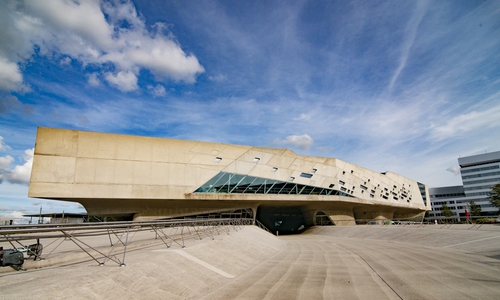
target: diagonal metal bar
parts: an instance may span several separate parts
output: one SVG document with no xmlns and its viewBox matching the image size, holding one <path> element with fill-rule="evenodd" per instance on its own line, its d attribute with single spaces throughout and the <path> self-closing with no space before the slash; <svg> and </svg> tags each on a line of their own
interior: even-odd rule
<svg viewBox="0 0 500 300">
<path fill-rule="evenodd" d="M 111 256 L 108 256 L 91 246 L 82 241 L 70 234 L 63 230 L 60 231 L 74 243 L 83 251 L 88 255 L 95 261 L 100 265 L 104 265 L 104 262 L 98 262 L 100 261 L 96 258 L 88 251 L 80 245 L 80 243 L 100 254 L 104 257 L 109 259 L 109 260 L 113 261 L 118 264 L 121 264 L 121 262 L 115 258 Z"/>
</svg>

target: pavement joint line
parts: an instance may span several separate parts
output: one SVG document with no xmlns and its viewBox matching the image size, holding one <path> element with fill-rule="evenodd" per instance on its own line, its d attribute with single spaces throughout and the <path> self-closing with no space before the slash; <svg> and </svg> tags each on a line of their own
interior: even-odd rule
<svg viewBox="0 0 500 300">
<path fill-rule="evenodd" d="M 444 248 L 454 247 L 456 246 L 465 244 L 474 243 L 479 241 L 493 239 L 500 238 L 500 236 L 493 236 L 495 237 L 490 237 L 486 238 L 478 239 L 464 242 L 451 245 L 448 245 L 441 248 Z"/>
<path fill-rule="evenodd" d="M 343 249 L 348 252 L 362 260 L 364 263 L 364 268 L 369 267 L 367 268 L 373 272 L 372 274 L 370 271 L 370 274 L 374 279 L 378 277 L 383 283 L 387 287 L 393 292 L 396 297 L 402 300 L 404 300 L 403 299 L 389 283 L 371 266 L 361 255 L 356 252 L 353 251 L 342 246 L 337 246 L 342 249 Z M 388 297 L 392 296 L 389 294 L 387 294 Z M 380 287 L 383 288 L 383 286 L 379 284 Z"/>
<path fill-rule="evenodd" d="M 227 278 L 234 278 L 235 276 L 217 268 L 216 267 L 209 264 L 204 261 L 197 258 L 182 250 L 176 250 L 178 249 L 170 250 L 160 249 L 162 250 L 152 250 L 152 252 L 171 252 L 176 253 L 200 265 Z"/>
</svg>

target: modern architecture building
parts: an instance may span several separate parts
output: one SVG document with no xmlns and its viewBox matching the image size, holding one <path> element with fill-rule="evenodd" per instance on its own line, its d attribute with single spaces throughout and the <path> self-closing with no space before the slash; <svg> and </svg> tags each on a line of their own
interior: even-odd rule
<svg viewBox="0 0 500 300">
<path fill-rule="evenodd" d="M 320 224 L 352 225 L 361 220 L 386 220 L 407 218 L 422 215 L 430 208 L 425 185 L 391 172 L 380 173 L 334 158 L 298 155 L 291 150 L 172 139 L 133 136 L 48 128 L 38 128 L 29 191 L 30 197 L 80 202 L 85 207 L 89 215 L 112 216 L 116 219 L 145 220 L 205 214 L 212 215 L 228 212 L 246 214 L 259 220 L 270 229 L 284 232 L 299 231 L 319 220 Z"/>
<path fill-rule="evenodd" d="M 486 216 L 497 215 L 498 209 L 490 204 L 489 194 L 492 186 L 500 182 L 500 151 L 493 152 L 458 158 L 463 186 L 458 186 L 431 188 L 429 189 L 432 205 L 432 210 L 429 214 L 429 217 L 438 219 L 443 218 L 442 211 L 443 203 L 450 208 L 453 217 L 464 220 L 466 215 L 466 209 L 470 214 L 470 203 L 473 202 L 481 207 L 481 215 Z"/>
</svg>

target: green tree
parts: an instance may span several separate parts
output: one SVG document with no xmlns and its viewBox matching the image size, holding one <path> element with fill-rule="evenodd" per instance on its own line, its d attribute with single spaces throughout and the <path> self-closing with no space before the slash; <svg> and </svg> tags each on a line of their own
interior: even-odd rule
<svg viewBox="0 0 500 300">
<path fill-rule="evenodd" d="M 453 213 L 452 212 L 446 204 L 443 204 L 441 210 L 442 215 L 446 217 L 451 217 Z"/>
<path fill-rule="evenodd" d="M 482 209 L 480 205 L 478 205 L 473 201 L 472 200 L 469 204 L 470 208 L 470 214 L 473 216 L 480 216 L 481 214 Z"/>
<path fill-rule="evenodd" d="M 490 203 L 499 210 L 497 213 L 500 214 L 500 183 L 498 183 L 493 186 L 489 197 L 490 199 Z"/>
</svg>

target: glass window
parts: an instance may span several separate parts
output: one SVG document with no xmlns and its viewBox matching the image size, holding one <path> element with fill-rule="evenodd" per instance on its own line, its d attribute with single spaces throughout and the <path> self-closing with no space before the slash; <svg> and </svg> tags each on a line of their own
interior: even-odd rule
<svg viewBox="0 0 500 300">
<path fill-rule="evenodd" d="M 292 191 L 296 186 L 296 184 L 292 183 L 286 183 L 280 191 L 279 194 L 290 194 Z"/>
<path fill-rule="evenodd" d="M 315 188 L 311 186 L 305 186 L 300 193 L 302 195 L 310 195 L 312 191 Z"/>
<path fill-rule="evenodd" d="M 268 192 L 271 188 L 276 182 L 275 180 L 265 179 L 264 180 L 264 181 L 260 187 L 256 192 L 256 193 L 261 194 L 267 194 Z"/>
<path fill-rule="evenodd" d="M 266 193 L 267 194 L 279 194 L 279 193 L 281 190 L 286 184 L 287 183 L 283 182 L 276 181 L 270 188 Z"/>
<path fill-rule="evenodd" d="M 332 189 L 312 186 L 279 181 L 251 176 L 222 172 L 220 172 L 200 187 L 193 192 L 198 193 L 235 193 L 268 194 L 279 194 L 302 195 L 337 195 L 353 197 L 345 193 Z M 329 186 L 333 188 L 333 184 Z M 344 187 L 341 188 L 346 191 Z"/>
<path fill-rule="evenodd" d="M 211 192 L 215 192 L 214 189 L 215 184 L 224 176 L 225 172 L 220 172 L 202 186 L 198 188 L 195 192 L 206 192 L 210 193 Z"/>
<path fill-rule="evenodd" d="M 265 182 L 266 179 L 265 178 L 253 177 L 254 179 L 248 186 L 245 192 L 246 193 L 256 193 L 264 182 Z"/>
<path fill-rule="evenodd" d="M 230 193 L 243 193 L 246 188 L 247 188 L 247 184 L 243 183 L 242 185 L 242 183 L 246 177 L 247 176 L 243 175 L 235 174 L 231 179 L 231 181 L 229 185 Z"/>
</svg>

